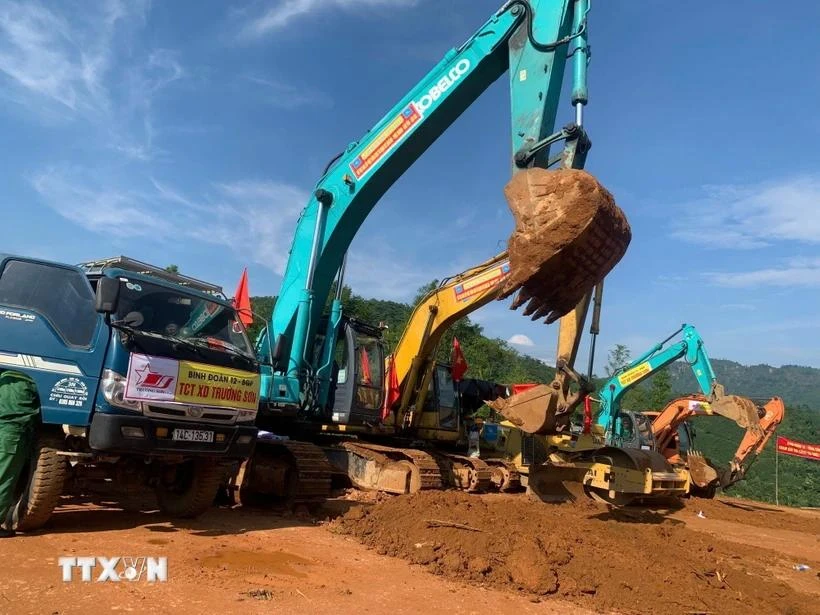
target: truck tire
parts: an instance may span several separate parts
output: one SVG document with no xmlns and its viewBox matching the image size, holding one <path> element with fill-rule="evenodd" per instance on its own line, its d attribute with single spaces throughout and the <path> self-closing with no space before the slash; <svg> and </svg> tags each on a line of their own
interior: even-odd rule
<svg viewBox="0 0 820 615">
<path fill-rule="evenodd" d="M 193 518 L 199 516 L 212 506 L 223 477 L 223 468 L 213 460 L 198 458 L 176 466 L 174 481 L 169 484 L 160 480 L 156 490 L 157 499 L 160 510 L 167 515 L 178 518 Z"/>
<path fill-rule="evenodd" d="M 64 457 L 58 455 L 62 443 L 57 437 L 38 435 L 31 458 L 20 478 L 20 494 L 7 516 L 7 528 L 23 532 L 39 529 L 48 522 L 62 494 L 67 471 L 67 463 Z"/>
</svg>

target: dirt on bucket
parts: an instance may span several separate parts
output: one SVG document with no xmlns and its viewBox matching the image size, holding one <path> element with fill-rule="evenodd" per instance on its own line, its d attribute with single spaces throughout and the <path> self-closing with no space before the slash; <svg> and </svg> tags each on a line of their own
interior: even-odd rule
<svg viewBox="0 0 820 615">
<path fill-rule="evenodd" d="M 588 500 L 569 504 L 546 504 L 524 496 L 493 495 L 477 496 L 456 492 L 424 491 L 413 495 L 401 496 L 367 507 L 356 507 L 330 524 L 333 531 L 354 536 L 380 553 L 402 558 L 427 567 L 430 572 L 472 584 L 511 589 L 542 599 L 554 596 L 600 612 L 689 614 L 694 613 L 745 614 L 751 612 L 782 613 L 812 613 L 806 597 L 771 576 L 767 568 L 775 555 L 763 549 L 738 546 L 686 528 L 683 522 L 646 510 L 616 512 Z"/>
<path fill-rule="evenodd" d="M 504 189 L 516 226 L 508 241 L 511 272 L 501 289 L 499 298 L 503 299 L 518 291 L 511 308 L 516 309 L 526 303 L 525 313 L 534 319 L 545 318 L 548 324 L 568 313 L 621 260 L 631 240 L 631 230 L 625 215 L 616 204 L 611 193 L 586 171 L 574 169 L 549 170 L 533 168 L 516 173 Z"/>
</svg>

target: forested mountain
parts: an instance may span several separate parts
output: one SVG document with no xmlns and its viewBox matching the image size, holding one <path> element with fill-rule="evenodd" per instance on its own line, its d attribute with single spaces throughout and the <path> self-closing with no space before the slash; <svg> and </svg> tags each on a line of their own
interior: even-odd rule
<svg viewBox="0 0 820 615">
<path fill-rule="evenodd" d="M 714 359 L 712 363 L 719 382 L 723 383 L 728 393 L 735 393 L 751 397 L 770 397 L 774 395 L 782 397 L 788 406 L 797 405 L 806 405 L 820 410 L 820 369 L 793 365 L 774 367 L 765 364 L 745 366 L 733 361 Z M 695 390 L 696 384 L 691 371 L 685 363 L 678 362 L 669 367 L 674 391 L 689 392 Z"/>
</svg>

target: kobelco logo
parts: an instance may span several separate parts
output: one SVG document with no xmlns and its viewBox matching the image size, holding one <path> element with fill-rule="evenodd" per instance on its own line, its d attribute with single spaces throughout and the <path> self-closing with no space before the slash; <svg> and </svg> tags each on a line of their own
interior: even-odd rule
<svg viewBox="0 0 820 615">
<path fill-rule="evenodd" d="M 425 111 L 447 91 L 470 69 L 471 65 L 470 61 L 465 58 L 461 60 L 424 95 L 418 101 L 414 101 L 414 105 L 423 116 Z"/>
</svg>

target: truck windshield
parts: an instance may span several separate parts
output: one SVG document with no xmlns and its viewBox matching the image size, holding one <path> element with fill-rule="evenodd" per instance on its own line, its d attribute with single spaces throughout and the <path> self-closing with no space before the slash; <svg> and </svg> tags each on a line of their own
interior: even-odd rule
<svg viewBox="0 0 820 615">
<path fill-rule="evenodd" d="M 186 339 L 194 343 L 200 342 L 218 350 L 233 350 L 252 357 L 253 351 L 243 326 L 234 310 L 219 303 L 143 281 L 128 281 L 122 283 L 115 319 L 139 332 L 167 337 Z M 132 313 L 139 313 L 138 318 Z"/>
</svg>

